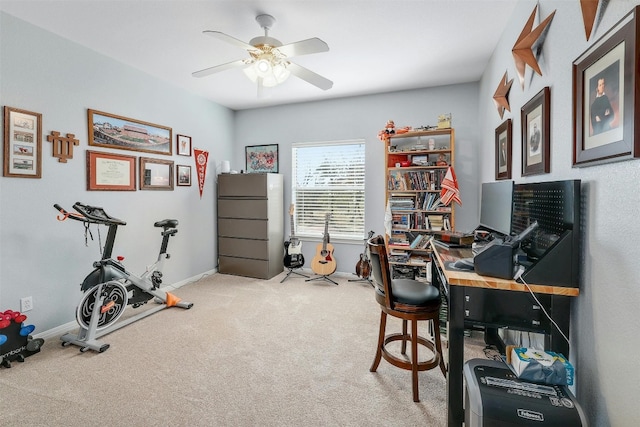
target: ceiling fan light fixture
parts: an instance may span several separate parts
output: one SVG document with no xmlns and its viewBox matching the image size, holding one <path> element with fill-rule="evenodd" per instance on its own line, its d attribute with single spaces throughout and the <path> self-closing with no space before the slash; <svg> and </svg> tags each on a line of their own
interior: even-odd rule
<svg viewBox="0 0 640 427">
<path fill-rule="evenodd" d="M 287 68 L 287 62 L 275 56 L 271 53 L 264 53 L 257 58 L 254 62 L 243 70 L 248 78 L 254 83 L 261 79 L 263 87 L 272 87 L 282 83 L 287 80 L 291 73 Z"/>
<path fill-rule="evenodd" d="M 270 15 L 263 14 L 257 16 L 256 20 L 264 31 L 264 36 L 259 36 L 252 39 L 247 43 L 219 31 L 205 30 L 205 34 L 214 37 L 245 49 L 250 57 L 234 61 L 194 72 L 193 77 L 203 77 L 232 68 L 242 69 L 245 74 L 252 82 L 257 83 L 259 94 L 263 88 L 276 86 L 286 81 L 291 74 L 323 90 L 328 90 L 333 86 L 333 82 L 293 62 L 289 58 L 328 51 L 329 47 L 324 41 L 315 37 L 284 45 L 278 40 L 269 36 L 269 30 L 276 20 Z"/>
<path fill-rule="evenodd" d="M 272 69 L 272 59 L 267 57 L 267 55 L 264 55 L 255 62 L 254 67 L 256 72 L 260 77 L 264 78 L 273 72 Z"/>
</svg>

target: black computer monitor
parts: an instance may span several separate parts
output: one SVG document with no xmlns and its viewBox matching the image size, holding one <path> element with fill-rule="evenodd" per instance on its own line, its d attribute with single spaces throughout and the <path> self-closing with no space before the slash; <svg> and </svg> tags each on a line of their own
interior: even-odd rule
<svg viewBox="0 0 640 427">
<path fill-rule="evenodd" d="M 511 232 L 513 209 L 513 196 L 514 184 L 512 180 L 499 181 L 486 183 L 482 183 L 480 226 L 489 231 L 509 236 Z"/>
</svg>

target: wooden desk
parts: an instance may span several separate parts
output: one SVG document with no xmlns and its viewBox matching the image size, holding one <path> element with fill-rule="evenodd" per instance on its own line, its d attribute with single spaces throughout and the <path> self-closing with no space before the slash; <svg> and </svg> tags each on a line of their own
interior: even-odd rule
<svg viewBox="0 0 640 427">
<path fill-rule="evenodd" d="M 530 293 L 525 285 L 511 280 L 482 276 L 470 271 L 457 271 L 446 268 L 449 263 L 461 258 L 473 257 L 470 249 L 445 249 L 434 245 L 435 262 L 432 263 L 432 281 L 439 286 L 448 299 L 448 327 L 447 331 L 449 347 L 448 356 L 447 390 L 448 426 L 461 426 L 464 421 L 463 394 L 463 381 L 465 310 L 465 290 L 469 288 L 485 289 L 489 293 L 518 292 Z M 578 296 L 579 292 L 577 288 L 528 284 L 535 294 L 548 295 L 551 302 L 550 307 L 545 307 L 567 337 L 569 332 L 569 321 L 570 313 L 569 309 L 570 297 Z M 550 350 L 562 352 L 568 358 L 568 346 L 562 335 L 552 326 L 541 328 L 545 333 L 550 334 Z M 505 321 L 501 326 L 514 326 L 512 322 Z M 496 323 L 492 322 L 491 326 L 496 327 Z M 474 323 L 483 323 L 476 320 Z"/>
</svg>

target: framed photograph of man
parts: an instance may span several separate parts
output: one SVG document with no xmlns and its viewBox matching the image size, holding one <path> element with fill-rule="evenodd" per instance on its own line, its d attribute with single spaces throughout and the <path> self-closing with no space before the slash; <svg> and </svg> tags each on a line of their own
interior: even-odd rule
<svg viewBox="0 0 640 427">
<path fill-rule="evenodd" d="M 545 87 L 521 108 L 522 154 L 522 176 L 549 173 L 550 169 L 550 87 Z"/>
<path fill-rule="evenodd" d="M 512 123 L 511 119 L 508 119 L 495 130 L 495 180 L 511 179 L 512 149 Z"/>
<path fill-rule="evenodd" d="M 640 131 L 636 112 L 640 109 L 640 88 L 638 80 L 640 59 L 640 33 L 637 16 L 640 11 L 640 5 L 636 7 L 573 62 L 573 94 L 574 142 L 573 167 L 586 166 L 640 157 Z"/>
</svg>

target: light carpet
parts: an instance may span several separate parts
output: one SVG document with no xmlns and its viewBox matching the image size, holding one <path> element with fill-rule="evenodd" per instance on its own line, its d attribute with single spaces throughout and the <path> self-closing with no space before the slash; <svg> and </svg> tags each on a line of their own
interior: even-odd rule
<svg viewBox="0 0 640 427">
<path fill-rule="evenodd" d="M 368 372 L 375 353 L 380 312 L 369 283 L 348 281 L 357 277 L 334 275 L 337 285 L 324 281 L 308 281 L 294 274 L 281 284 L 284 273 L 269 280 L 215 274 L 177 289 L 172 293 L 195 304 L 191 310 L 170 307 L 101 338 L 111 346 L 105 353 L 80 353 L 76 346 L 62 347 L 58 337 L 47 339 L 40 352 L 9 368 L 0 368 L 0 426 L 78 426 L 95 425 L 128 426 L 446 426 L 446 383 L 439 369 L 420 373 L 419 387 L 421 403 L 412 402 L 411 372 L 399 369 L 382 360 L 376 373 Z M 481 341 L 466 343 L 466 358 L 483 357 Z M 388 330 L 400 330 L 400 322 L 389 317 Z M 136 313 L 136 309 L 128 307 L 125 313 Z"/>
</svg>

